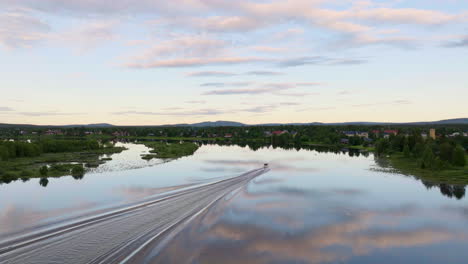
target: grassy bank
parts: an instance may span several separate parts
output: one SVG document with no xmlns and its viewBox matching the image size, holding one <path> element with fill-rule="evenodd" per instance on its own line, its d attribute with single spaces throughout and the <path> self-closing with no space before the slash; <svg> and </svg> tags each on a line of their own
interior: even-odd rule
<svg viewBox="0 0 468 264">
<path fill-rule="evenodd" d="M 396 153 L 389 156 L 388 158 L 393 168 L 394 168 L 404 174 L 411 175 L 415 176 L 423 180 L 429 181 L 435 183 L 441 183 L 459 185 L 468 185 L 468 165 L 461 167 L 457 167 L 451 166 L 441 170 L 435 171 L 427 169 L 422 169 L 419 165 L 418 159 L 410 158 L 406 158 L 402 153 Z"/>
<path fill-rule="evenodd" d="M 106 154 L 112 154 L 121 152 L 126 148 L 112 146 L 94 150 L 75 152 L 51 153 L 45 153 L 35 157 L 24 157 L 12 159 L 4 161 L 0 161 L 0 183 L 3 182 L 7 183 L 19 179 L 26 180 L 30 178 L 57 177 L 68 175 L 72 175 L 72 171 L 79 175 L 81 173 L 79 167 L 83 168 L 83 164 L 86 167 L 96 167 L 109 159 L 100 159 L 100 156 Z M 48 166 L 47 175 L 40 174 L 40 167 Z"/>
<path fill-rule="evenodd" d="M 334 149 L 338 148 L 340 149 L 345 148 L 349 149 L 365 151 L 370 152 L 374 151 L 376 149 L 373 147 L 366 147 L 361 145 L 355 146 L 346 145 L 340 144 L 336 145 L 319 143 L 315 142 L 306 142 L 301 144 L 307 146 L 320 147 L 324 147 Z"/>
<path fill-rule="evenodd" d="M 150 153 L 141 157 L 144 159 L 149 160 L 153 158 L 166 159 L 176 159 L 185 156 L 189 156 L 194 154 L 199 147 L 197 144 L 190 142 L 176 143 L 172 143 L 158 142 L 151 141 L 147 142 L 140 142 L 151 149 Z"/>
</svg>

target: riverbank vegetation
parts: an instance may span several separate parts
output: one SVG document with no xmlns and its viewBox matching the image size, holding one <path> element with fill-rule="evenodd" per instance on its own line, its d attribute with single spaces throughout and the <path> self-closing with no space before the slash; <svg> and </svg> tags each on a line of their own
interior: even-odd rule
<svg viewBox="0 0 468 264">
<path fill-rule="evenodd" d="M 152 153 L 142 157 L 146 159 L 158 158 L 173 159 L 193 154 L 203 141 L 222 145 L 231 144 L 246 146 L 255 150 L 265 146 L 293 149 L 321 147 L 335 150 L 348 149 L 361 153 L 375 151 L 376 155 L 390 159 L 394 167 L 408 174 L 437 181 L 460 182 L 468 183 L 468 179 L 463 178 L 467 174 L 465 162 L 468 149 L 468 124 L 432 125 L 398 125 L 394 124 L 382 125 L 350 124 L 352 125 L 280 125 L 221 127 L 161 126 L 135 127 L 42 127 L 32 126 L 0 128 L 0 140 L 12 140 L 23 143 L 15 153 L 17 159 L 32 157 L 48 157 L 59 151 L 86 152 L 101 151 L 96 142 L 114 140 L 130 142 L 139 141 L 151 148 Z M 0 147 L 0 156 L 10 156 L 12 152 Z M 35 145 L 26 144 L 27 139 L 33 142 L 43 142 Z M 86 162 L 89 167 L 96 166 L 100 163 Z M 64 144 L 65 140 L 78 143 Z M 429 135 L 435 129 L 436 133 Z"/>
<path fill-rule="evenodd" d="M 30 141 L 0 141 L 0 183 L 8 183 L 19 179 L 26 181 L 31 178 L 58 177 L 66 175 L 71 175 L 78 179 L 83 178 L 85 171 L 85 167 L 95 167 L 106 161 L 100 157 L 105 154 L 111 154 L 123 151 L 124 147 L 117 147 L 110 143 L 101 143 L 96 140 L 48 140 Z"/>
<path fill-rule="evenodd" d="M 187 156 L 193 155 L 199 147 L 199 145 L 195 143 L 191 142 L 176 142 L 172 143 L 164 142 L 146 141 L 148 142 L 140 142 L 150 149 L 150 154 L 143 155 L 142 158 L 146 160 L 150 160 L 154 158 L 165 159 L 175 159 Z"/>
<path fill-rule="evenodd" d="M 461 138 L 454 137 L 454 138 L 441 137 L 436 139 L 429 138 L 425 139 L 415 132 L 414 134 L 404 136 L 394 136 L 378 140 L 375 145 L 375 151 L 376 155 L 385 157 L 389 159 L 393 167 L 403 173 L 413 175 L 425 180 L 453 184 L 468 184 L 468 173 L 467 156 L 466 151 L 462 144 L 466 142 Z"/>
</svg>

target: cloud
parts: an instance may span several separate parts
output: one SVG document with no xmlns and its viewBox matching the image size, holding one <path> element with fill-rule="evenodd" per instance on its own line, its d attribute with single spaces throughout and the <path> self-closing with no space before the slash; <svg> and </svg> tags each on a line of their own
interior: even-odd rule
<svg viewBox="0 0 468 264">
<path fill-rule="evenodd" d="M 191 77 L 229 77 L 242 75 L 242 74 L 234 73 L 230 72 L 214 71 L 200 71 L 198 72 L 193 72 L 186 74 L 186 76 Z M 281 75 L 285 74 L 281 72 L 267 71 L 251 71 L 243 73 L 243 75 L 261 76 L 273 76 Z"/>
<path fill-rule="evenodd" d="M 117 36 L 115 32 L 115 27 L 120 23 L 112 19 L 112 21 L 97 21 L 89 22 L 68 30 L 64 32 L 51 35 L 51 37 L 56 39 L 79 47 L 81 51 L 86 51 L 96 47 L 102 43 L 109 41 L 115 40 Z"/>
<path fill-rule="evenodd" d="M 272 89 L 268 88 L 252 88 L 250 89 L 232 89 L 214 90 L 208 91 L 203 93 L 202 95 L 227 95 L 246 94 L 260 94 L 267 93 L 272 91 Z"/>
<path fill-rule="evenodd" d="M 204 100 L 189 100 L 191 101 L 187 101 L 184 103 L 193 104 L 204 104 L 207 102 Z"/>
<path fill-rule="evenodd" d="M 129 111 L 113 112 L 110 114 L 117 115 L 139 115 L 160 116 L 207 116 L 223 114 L 226 112 L 221 110 L 215 109 L 200 109 L 198 110 L 190 110 L 174 112 L 161 112 L 139 111 Z"/>
<path fill-rule="evenodd" d="M 246 64 L 267 61 L 261 58 L 255 57 L 217 57 L 215 58 L 182 58 L 163 60 L 159 60 L 144 62 L 129 62 L 124 64 L 125 67 L 139 69 L 162 68 L 192 67 L 211 66 L 231 65 L 240 64 Z"/>
<path fill-rule="evenodd" d="M 57 112 L 52 111 L 48 112 L 16 112 L 15 114 L 27 116 L 33 117 L 42 116 L 70 116 L 79 115 L 83 115 L 86 113 L 73 113 Z"/>
<path fill-rule="evenodd" d="M 444 24 L 458 21 L 460 19 L 467 16 L 463 14 L 453 15 L 437 11 L 409 8 L 372 8 L 370 9 L 366 9 L 350 11 L 346 12 L 345 17 L 350 18 L 367 20 L 371 22 L 379 22 L 397 24 L 412 24 L 429 25 Z"/>
<path fill-rule="evenodd" d="M 286 59 L 282 61 L 277 64 L 279 67 L 293 67 L 307 65 L 315 65 L 323 63 L 327 61 L 328 61 L 328 59 L 320 56 L 307 56 L 305 57 L 300 57 L 296 58 Z"/>
<path fill-rule="evenodd" d="M 261 113 L 270 112 L 278 108 L 278 106 L 276 105 L 266 105 L 262 106 L 257 106 L 249 108 L 244 109 L 243 111 L 249 112 L 252 113 Z"/>
<path fill-rule="evenodd" d="M 196 72 L 188 73 L 187 76 L 192 77 L 229 77 L 234 76 L 237 74 L 229 72 L 211 71 L 199 71 L 201 72 Z"/>
<path fill-rule="evenodd" d="M 264 94 L 266 93 L 279 95 L 279 92 L 295 88 L 302 87 L 311 87 L 321 85 L 321 83 L 315 82 L 300 82 L 296 83 L 268 83 L 260 85 L 254 88 L 236 89 L 225 89 L 206 91 L 201 95 L 228 95 L 249 94 Z M 210 83 L 210 86 L 223 87 L 225 83 Z M 281 95 L 292 96 L 296 95 L 281 94 Z M 297 96 L 303 96 L 305 93 L 300 93 L 302 94 Z"/>
<path fill-rule="evenodd" d="M 213 83 L 204 83 L 199 86 L 206 87 L 243 87 L 248 86 L 252 83 L 248 82 L 232 82 L 228 83 L 220 82 L 217 82 Z"/>
<path fill-rule="evenodd" d="M 164 111 L 123 111 L 113 112 L 110 114 L 117 115 L 135 115 L 158 116 L 208 116 L 224 114 L 233 114 L 242 112 L 253 113 L 260 113 L 269 112 L 274 110 L 281 106 L 292 106 L 297 104 L 295 103 L 282 102 L 284 103 L 261 105 L 253 106 L 245 108 L 239 108 L 219 109 L 221 108 L 213 109 L 209 108 L 203 109 L 185 109 L 177 107 L 172 108 L 168 108 L 162 109 Z M 194 103 L 198 104 L 199 100 Z M 203 100 L 199 102 L 204 102 Z"/>
<path fill-rule="evenodd" d="M 274 53 L 285 52 L 286 50 L 286 48 L 275 47 L 267 46 L 257 46 L 250 48 L 255 51 L 270 53 Z"/>
<path fill-rule="evenodd" d="M 225 17 L 219 16 L 214 16 L 201 19 L 195 19 L 191 21 L 190 25 L 199 28 L 212 32 L 245 32 L 257 29 L 265 25 L 263 22 L 258 20 L 253 17 L 241 16 L 229 16 Z"/>
<path fill-rule="evenodd" d="M 281 75 L 285 74 L 281 72 L 267 71 L 249 71 L 251 72 L 247 72 L 244 74 L 249 75 L 266 76 L 274 76 Z"/>
<path fill-rule="evenodd" d="M 295 36 L 304 34 L 304 29 L 300 28 L 291 28 L 281 32 L 275 34 L 274 39 L 277 40 L 290 40 L 290 39 L 295 37 Z"/>
<path fill-rule="evenodd" d="M 111 2 L 98 0 L 70 0 L 66 1 L 56 0 L 43 0 L 39 1 L 33 0 L 5 0 L 0 3 L 0 7 L 5 6 L 21 6 L 36 10 L 41 12 L 45 12 L 55 14 L 64 14 L 77 16 L 104 15 L 156 14 L 160 13 L 161 14 L 188 13 L 190 11 L 198 11 L 203 9 L 207 6 L 202 1 L 196 0 L 177 0 L 176 3 L 172 3 L 162 0 L 141 0 L 137 1 L 129 0 L 116 0 Z"/>
<path fill-rule="evenodd" d="M 22 9 L 12 9 L 4 11 L 0 11 L 0 44 L 10 49 L 19 48 L 31 48 L 35 43 L 46 39 L 50 29 L 49 25 L 41 19 L 34 16 L 26 10 Z"/>
<path fill-rule="evenodd" d="M 15 110 L 9 107 L 0 106 L 0 112 L 10 112 Z"/>
<path fill-rule="evenodd" d="M 412 102 L 408 100 L 392 100 L 394 101 L 380 102 L 371 103 L 357 104 L 352 105 L 350 106 L 358 108 L 361 107 L 367 107 L 376 106 L 393 105 L 405 105 L 412 104 Z"/>
<path fill-rule="evenodd" d="M 455 48 L 468 47 L 468 35 L 464 36 L 463 36 L 458 40 L 452 41 L 444 44 L 443 46 L 446 47 L 451 48 Z"/>
<path fill-rule="evenodd" d="M 350 65 L 363 64 L 369 62 L 364 59 L 348 58 L 335 58 L 319 56 L 307 56 L 295 58 L 285 59 L 277 63 L 277 66 L 285 68 L 288 67 L 294 67 L 308 65 Z"/>
<path fill-rule="evenodd" d="M 331 217 L 333 221 L 316 221 L 310 225 L 310 205 L 302 200 L 322 200 L 328 196 L 336 198 L 336 194 L 348 196 L 348 200 L 357 195 L 366 195 L 360 190 L 331 190 L 327 193 L 305 192 L 299 189 L 280 188 L 270 193 L 253 193 L 243 189 L 239 195 L 242 202 L 227 202 L 218 206 L 183 230 L 167 244 L 160 256 L 151 262 L 170 262 L 177 263 L 195 259 L 201 263 L 276 263 L 341 263 L 362 259 L 378 259 L 389 254 L 396 254 L 414 249 L 429 249 L 437 245 L 463 243 L 466 239 L 466 233 L 457 230 L 428 226 L 406 228 L 405 223 L 418 216 L 408 208 L 377 210 L 321 210 L 320 213 L 325 217 Z M 236 255 L 236 259 L 225 259 L 226 254 Z M 227 214 L 237 216 L 241 221 L 227 217 Z M 350 206 L 338 204 L 336 208 L 347 208 Z M 278 201 L 278 197 L 285 197 L 286 203 L 282 200 Z M 296 214 L 297 210 L 304 214 Z M 262 225 L 256 224 L 262 221 Z"/>
</svg>

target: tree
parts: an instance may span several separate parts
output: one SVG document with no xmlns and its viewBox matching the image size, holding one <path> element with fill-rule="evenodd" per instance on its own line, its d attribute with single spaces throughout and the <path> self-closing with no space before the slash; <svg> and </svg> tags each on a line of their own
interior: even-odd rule
<svg viewBox="0 0 468 264">
<path fill-rule="evenodd" d="M 40 175 L 43 176 L 47 176 L 48 172 L 48 167 L 46 166 L 42 166 L 39 170 Z"/>
<path fill-rule="evenodd" d="M 424 169 L 428 168 L 428 169 L 433 167 L 434 159 L 435 159 L 434 154 L 430 145 L 427 145 L 423 153 L 421 164 L 421 168 Z"/>
<path fill-rule="evenodd" d="M 441 160 L 446 161 L 452 161 L 452 157 L 454 148 L 450 143 L 446 142 L 445 142 L 441 144 L 439 148 L 439 156 Z"/>
<path fill-rule="evenodd" d="M 39 183 L 41 186 L 46 187 L 48 185 L 49 181 L 47 178 L 41 178 L 39 181 Z"/>
<path fill-rule="evenodd" d="M 375 147 L 377 155 L 379 156 L 388 151 L 389 147 L 389 143 L 388 140 L 384 139 L 381 139 L 376 142 Z"/>
<path fill-rule="evenodd" d="M 76 178 L 81 179 L 84 175 L 85 171 L 82 165 L 77 165 L 73 167 L 71 172 L 75 179 L 77 179 L 74 177 L 78 177 Z"/>
<path fill-rule="evenodd" d="M 453 165 L 462 167 L 466 165 L 465 151 L 464 150 L 461 146 L 457 146 L 453 151 L 452 158 L 452 163 Z"/>
<path fill-rule="evenodd" d="M 415 157 L 421 157 L 421 154 L 422 156 L 424 150 L 424 146 L 423 144 L 418 142 L 417 144 L 416 142 L 414 149 L 413 154 L 414 152 Z"/>
<path fill-rule="evenodd" d="M 410 154 L 410 149 L 408 144 L 405 144 L 403 150 L 404 156 L 405 158 L 409 158 L 411 153 Z"/>
</svg>

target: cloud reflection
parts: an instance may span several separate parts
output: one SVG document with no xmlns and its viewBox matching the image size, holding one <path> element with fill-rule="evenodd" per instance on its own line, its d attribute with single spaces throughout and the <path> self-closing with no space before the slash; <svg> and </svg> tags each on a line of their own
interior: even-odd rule
<svg viewBox="0 0 468 264">
<path fill-rule="evenodd" d="M 376 263 L 391 263 L 381 256 L 386 251 L 417 247 L 432 247 L 440 244 L 454 242 L 459 243 L 467 240 L 467 234 L 435 225 L 406 225 L 409 221 L 420 215 L 421 210 L 412 206 L 367 210 L 344 206 L 330 209 L 331 202 L 313 209 L 322 211 L 320 216 L 316 212 L 312 215 L 297 209 L 288 209 L 300 205 L 306 211 L 312 204 L 303 201 L 302 205 L 297 204 L 297 199 L 291 193 L 306 197 L 311 193 L 303 190 L 283 187 L 270 192 L 272 199 L 267 199 L 268 191 L 259 196 L 258 193 L 248 193 L 246 189 L 237 198 L 219 203 L 180 232 L 151 263 L 315 263 L 346 262 L 356 257 L 366 256 Z M 362 191 L 350 189 L 332 189 L 328 191 L 314 193 L 317 195 L 343 195 L 348 196 L 365 195 Z M 279 194 L 288 198 L 281 199 Z M 237 256 L 232 259 L 225 256 Z M 326 216 L 328 221 L 321 221 Z"/>
</svg>

